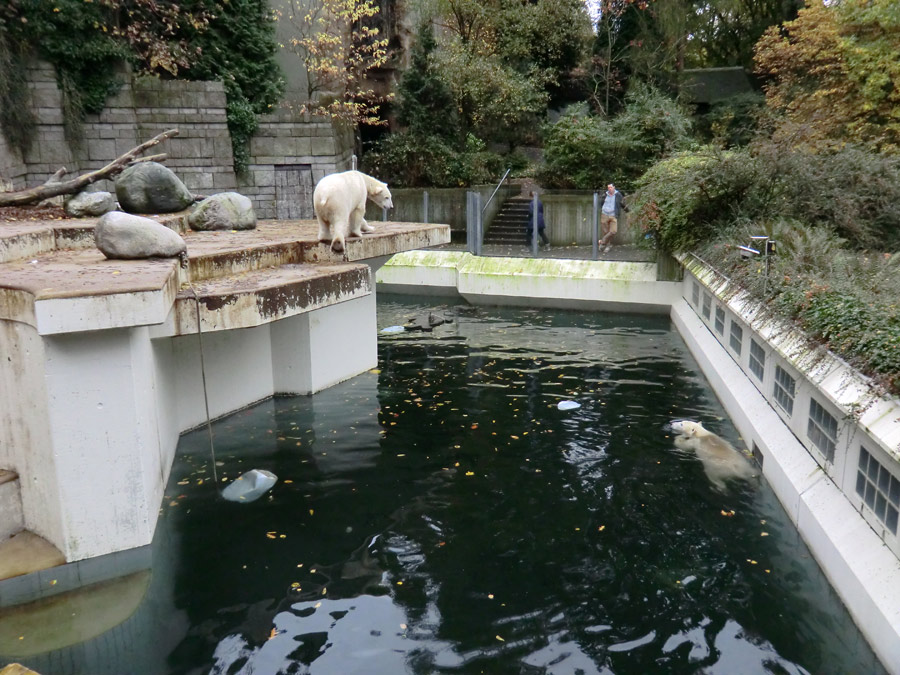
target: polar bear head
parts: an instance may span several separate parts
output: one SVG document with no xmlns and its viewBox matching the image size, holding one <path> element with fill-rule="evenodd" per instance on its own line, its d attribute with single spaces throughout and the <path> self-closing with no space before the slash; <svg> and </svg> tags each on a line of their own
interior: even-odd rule
<svg viewBox="0 0 900 675">
<path fill-rule="evenodd" d="M 392 196 L 388 188 L 387 184 L 372 178 L 370 181 L 367 181 L 367 193 L 368 199 L 375 203 L 379 207 L 388 209 L 393 208 Z"/>
<path fill-rule="evenodd" d="M 686 437 L 691 437 L 691 438 L 710 435 L 710 432 L 703 427 L 702 423 L 689 420 L 678 420 L 671 422 L 670 427 L 672 430 Z"/>
</svg>

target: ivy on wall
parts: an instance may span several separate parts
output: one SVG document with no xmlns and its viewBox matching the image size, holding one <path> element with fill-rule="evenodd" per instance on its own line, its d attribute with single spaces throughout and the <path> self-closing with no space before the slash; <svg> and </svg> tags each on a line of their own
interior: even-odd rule
<svg viewBox="0 0 900 675">
<path fill-rule="evenodd" d="M 283 91 L 283 80 L 275 59 L 274 25 L 264 0 L 186 0 L 178 3 L 138 0 L 8 0 L 0 8 L 0 100 L 4 112 L 0 117 L 0 128 L 9 142 L 19 149 L 27 148 L 34 129 L 33 113 L 29 127 L 24 61 L 33 46 L 39 56 L 55 67 L 63 99 L 64 124 L 68 141 L 77 146 L 81 138 L 81 124 L 85 114 L 100 112 L 108 98 L 120 88 L 123 78 L 122 63 L 128 63 L 137 73 L 196 80 L 223 80 L 228 98 L 227 115 L 234 148 L 235 171 L 245 171 L 249 158 L 249 141 L 258 126 L 256 115 L 266 112 L 278 101 Z"/>
</svg>

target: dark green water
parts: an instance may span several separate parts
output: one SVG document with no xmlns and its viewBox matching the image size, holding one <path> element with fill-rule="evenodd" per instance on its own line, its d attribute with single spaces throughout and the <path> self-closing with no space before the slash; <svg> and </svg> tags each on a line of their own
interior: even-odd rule
<svg viewBox="0 0 900 675">
<path fill-rule="evenodd" d="M 183 436 L 159 523 L 149 592 L 135 615 L 108 635 L 74 647 L 20 661 L 48 675 L 67 673 L 367 674 L 432 673 L 560 674 L 753 673 L 875 674 L 884 673 L 765 482 L 731 484 L 726 494 L 713 489 L 697 459 L 675 451 L 663 425 L 674 418 L 694 418 L 738 445 L 737 434 L 667 318 L 504 309 L 438 306 L 456 320 L 432 332 L 381 335 L 378 369 L 311 397 L 274 399 L 214 424 L 219 481 L 255 467 L 274 471 L 280 480 L 269 495 L 251 504 L 234 504 L 216 497 L 205 431 Z M 392 326 L 435 306 L 379 301 L 379 326 Z M 556 405 L 567 398 L 583 407 L 562 413 Z"/>
</svg>

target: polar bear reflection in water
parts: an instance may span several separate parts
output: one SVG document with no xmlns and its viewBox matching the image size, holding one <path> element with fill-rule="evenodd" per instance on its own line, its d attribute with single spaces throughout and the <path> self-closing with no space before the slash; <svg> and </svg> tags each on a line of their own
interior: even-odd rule
<svg viewBox="0 0 900 675">
<path fill-rule="evenodd" d="M 668 424 L 669 428 L 677 434 L 674 439 L 675 446 L 681 450 L 693 452 L 701 460 L 706 474 L 714 488 L 722 492 L 726 492 L 726 481 L 734 479 L 749 481 L 759 476 L 755 465 L 742 453 L 725 440 L 707 429 L 699 422 L 687 420 L 677 420 Z"/>
</svg>

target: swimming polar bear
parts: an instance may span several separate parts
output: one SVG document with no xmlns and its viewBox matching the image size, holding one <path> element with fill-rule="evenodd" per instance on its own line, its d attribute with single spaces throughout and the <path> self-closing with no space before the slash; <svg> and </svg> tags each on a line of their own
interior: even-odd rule
<svg viewBox="0 0 900 675">
<path fill-rule="evenodd" d="M 717 490 L 724 492 L 726 487 L 725 481 L 731 479 L 751 480 L 759 474 L 744 454 L 740 452 L 724 439 L 704 428 L 701 423 L 688 420 L 679 420 L 671 423 L 670 428 L 678 434 L 673 441 L 679 449 L 693 451 L 702 462 L 706 475 Z"/>
<path fill-rule="evenodd" d="M 373 232 L 374 228 L 365 221 L 364 217 L 367 198 L 382 208 L 393 208 L 392 197 L 386 184 L 357 170 L 325 175 L 316 185 L 313 196 L 314 208 L 319 225 L 318 237 L 320 241 L 331 242 L 331 249 L 336 253 L 344 252 L 346 238 L 350 236 L 360 236 L 364 232 Z"/>
</svg>

